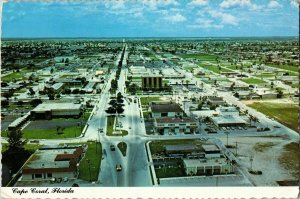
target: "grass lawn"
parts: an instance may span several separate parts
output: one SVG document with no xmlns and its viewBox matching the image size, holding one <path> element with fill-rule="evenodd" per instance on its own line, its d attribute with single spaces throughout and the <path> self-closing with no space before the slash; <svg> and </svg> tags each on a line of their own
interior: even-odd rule
<svg viewBox="0 0 300 199">
<path fill-rule="evenodd" d="M 254 76 L 259 78 L 263 77 L 261 78 L 266 78 L 275 77 L 275 75 L 273 74 L 262 74 L 264 73 L 257 75 Z"/>
<path fill-rule="evenodd" d="M 109 136 L 112 136 L 114 123 L 115 119 L 115 116 L 108 116 L 107 119 L 107 132 L 105 133 Z"/>
<path fill-rule="evenodd" d="M 72 127 L 69 127 L 65 128 L 62 134 L 57 134 L 57 129 L 46 129 L 28 130 L 24 130 L 22 131 L 23 135 L 23 138 L 30 139 L 54 139 L 69 138 L 73 138 L 79 136 L 81 132 L 80 133 L 80 128 L 76 126 Z M 1 134 L 2 137 L 7 137 L 7 131 L 2 131 Z"/>
<path fill-rule="evenodd" d="M 287 70 L 295 72 L 298 72 L 298 67 L 297 66 L 283 65 L 269 64 L 266 65 L 269 66 L 276 68 Z"/>
<path fill-rule="evenodd" d="M 299 88 L 299 84 L 291 84 L 289 85 L 293 88 Z"/>
<path fill-rule="evenodd" d="M 144 114 L 143 115 L 144 119 L 148 119 L 149 117 L 150 112 L 146 111 L 142 113 Z"/>
<path fill-rule="evenodd" d="M 35 144 L 30 144 L 28 143 L 24 145 L 25 150 L 30 151 L 28 152 L 33 153 L 43 145 Z M 4 153 L 7 149 L 8 151 L 8 145 L 9 147 L 8 143 L 2 143 L 1 153 Z"/>
<path fill-rule="evenodd" d="M 149 146 L 150 146 L 150 150 L 152 154 L 159 153 L 164 151 L 164 145 L 173 145 L 190 144 L 202 144 L 203 142 L 198 139 L 198 140 L 187 139 L 183 139 L 181 140 L 169 140 L 159 141 L 155 141 L 151 142 Z M 208 141 L 205 142 L 208 143 Z"/>
<path fill-rule="evenodd" d="M 121 142 L 119 143 L 118 143 L 117 147 L 118 147 L 124 157 L 126 156 L 127 148 L 127 144 L 125 142 Z"/>
<path fill-rule="evenodd" d="M 96 181 L 98 180 L 100 165 L 101 165 L 102 153 L 102 148 L 101 143 L 98 143 L 97 146 L 96 145 L 96 143 L 94 143 L 88 142 L 88 148 L 85 155 L 81 161 L 80 160 L 79 173 L 79 178 L 83 180 L 91 181 Z M 96 152 L 96 147 L 99 147 L 97 149 L 97 155 Z M 87 160 L 89 160 L 90 163 L 89 164 Z M 91 176 L 91 180 L 90 179 L 90 174 Z"/>
<path fill-rule="evenodd" d="M 256 102 L 254 103 L 247 106 L 249 106 L 275 119 L 281 123 L 294 130 L 297 131 L 298 127 L 298 107 L 297 105 L 289 104 L 285 104 L 261 102 Z"/>
<path fill-rule="evenodd" d="M 65 74 L 61 76 L 61 78 L 75 76 L 79 76 L 75 74 Z"/>
<path fill-rule="evenodd" d="M 263 152 L 272 147 L 275 145 L 273 142 L 257 142 L 254 146 L 254 150 L 258 152 Z"/>
<path fill-rule="evenodd" d="M 180 177 L 185 176 L 185 174 L 181 168 L 168 168 L 164 169 L 163 168 L 159 169 L 155 169 L 156 174 L 157 178 L 161 178 L 176 177 Z"/>
<path fill-rule="evenodd" d="M 291 171 L 294 177 L 296 177 L 298 180 L 299 174 L 299 152 L 298 143 L 294 142 L 291 142 L 283 147 L 284 149 L 284 150 L 281 154 L 278 159 L 281 165 L 287 170 Z"/>
<path fill-rule="evenodd" d="M 213 55 L 199 54 L 187 54 L 185 55 L 181 55 L 182 58 L 192 58 L 197 59 L 211 61 L 215 61 L 217 57 L 218 56 Z"/>
<path fill-rule="evenodd" d="M 240 80 L 248 84 L 257 84 L 266 83 L 266 82 L 260 79 L 254 78 L 245 78 L 247 79 L 242 79 Z"/>
<path fill-rule="evenodd" d="M 184 68 L 183 66 L 184 70 L 190 71 L 194 69 L 195 68 L 199 68 L 196 66 L 184 66 Z"/>
<path fill-rule="evenodd" d="M 151 102 L 156 101 L 160 101 L 160 97 L 142 97 L 140 98 L 141 102 L 141 105 L 147 105 Z"/>
<path fill-rule="evenodd" d="M 23 75 L 22 76 L 21 72 L 15 72 L 13 73 L 12 73 L 3 77 L 1 77 L 2 81 L 10 81 L 14 79 L 21 79 L 19 78 L 25 79 Z"/>
</svg>

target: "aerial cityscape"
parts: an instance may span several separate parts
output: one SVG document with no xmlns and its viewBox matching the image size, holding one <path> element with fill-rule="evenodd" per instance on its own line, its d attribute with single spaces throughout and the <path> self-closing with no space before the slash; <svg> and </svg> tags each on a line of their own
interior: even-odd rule
<svg viewBox="0 0 300 199">
<path fill-rule="evenodd" d="M 236 187 L 271 186 L 297 186 L 299 174 L 298 123 L 299 95 L 299 68 L 298 5 L 295 0 L 275 1 L 225 0 L 215 1 L 197 0 L 186 2 L 170 1 L 145 1 L 141 4 L 128 1 L 77 3 L 33 3 L 11 2 L 3 4 L 1 55 L 1 104 L 2 186 L 15 187 L 203 187 L 232 186 Z M 260 12 L 261 19 L 252 18 Z M 273 19 L 278 19 L 277 24 L 270 24 Z M 149 20 L 157 23 L 149 26 Z"/>
</svg>

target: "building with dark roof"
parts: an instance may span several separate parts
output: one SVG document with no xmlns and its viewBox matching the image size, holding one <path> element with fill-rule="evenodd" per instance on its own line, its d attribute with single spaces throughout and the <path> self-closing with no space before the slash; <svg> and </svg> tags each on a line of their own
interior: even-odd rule
<svg viewBox="0 0 300 199">
<path fill-rule="evenodd" d="M 78 175 L 78 170 L 79 162 L 81 159 L 85 149 L 81 146 L 74 147 L 53 148 L 41 149 L 36 151 L 27 161 L 22 168 L 22 174 L 21 181 L 45 181 L 50 180 L 53 178 L 71 178 L 75 179 Z"/>
<path fill-rule="evenodd" d="M 155 118 L 164 117 L 182 117 L 184 116 L 184 112 L 180 106 L 176 103 L 169 102 L 167 103 L 152 103 L 150 106 L 150 111 L 152 112 L 152 116 Z"/>
</svg>

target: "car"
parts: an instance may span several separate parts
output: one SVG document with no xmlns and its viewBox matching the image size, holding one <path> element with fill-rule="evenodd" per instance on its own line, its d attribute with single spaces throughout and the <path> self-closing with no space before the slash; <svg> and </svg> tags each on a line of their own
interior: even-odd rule
<svg viewBox="0 0 300 199">
<path fill-rule="evenodd" d="M 117 172 L 122 171 L 122 167 L 121 164 L 116 164 L 116 170 L 119 171 Z"/>
<path fill-rule="evenodd" d="M 129 129 L 131 129 L 131 126 L 129 126 Z"/>
<path fill-rule="evenodd" d="M 282 128 L 279 126 L 274 126 L 274 128 Z"/>
<path fill-rule="evenodd" d="M 110 149 L 111 151 L 115 151 L 115 146 L 114 145 L 110 145 Z"/>
</svg>

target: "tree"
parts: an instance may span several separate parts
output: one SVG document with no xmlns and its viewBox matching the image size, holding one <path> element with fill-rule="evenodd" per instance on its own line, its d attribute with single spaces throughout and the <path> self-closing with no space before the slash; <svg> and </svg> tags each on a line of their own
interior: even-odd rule
<svg viewBox="0 0 300 199">
<path fill-rule="evenodd" d="M 113 107 L 109 107 L 106 111 L 106 113 L 111 114 L 115 114 L 116 113 L 116 109 Z"/>
<path fill-rule="evenodd" d="M 120 114 L 124 112 L 124 108 L 123 110 L 122 106 L 117 106 L 116 110 L 118 114 Z"/>
<path fill-rule="evenodd" d="M 282 98 L 283 96 L 283 91 L 282 90 L 277 88 L 276 91 L 277 89 L 277 98 Z"/>
<path fill-rule="evenodd" d="M 54 70 L 55 69 L 51 68 L 50 73 L 53 74 Z"/>
<path fill-rule="evenodd" d="M 9 91 L 4 93 L 3 96 L 4 97 L 8 100 L 9 100 L 9 98 L 13 96 L 14 92 L 12 89 L 9 89 Z"/>
<path fill-rule="evenodd" d="M 31 86 L 29 89 L 29 95 L 33 96 L 34 94 L 35 96 L 35 92 Z"/>
<path fill-rule="evenodd" d="M 24 102 L 20 100 L 17 102 L 18 107 L 19 106 L 23 106 Z"/>
<path fill-rule="evenodd" d="M 11 130 L 13 131 L 9 131 L 8 136 L 8 138 L 9 150 L 13 150 L 11 151 L 17 150 L 24 149 L 24 145 L 25 145 L 27 141 L 26 140 L 22 140 L 22 135 L 23 135 L 21 131 L 19 130 Z"/>
<path fill-rule="evenodd" d="M 29 103 L 34 107 L 35 107 L 43 102 L 42 101 L 41 99 L 34 99 Z"/>
<path fill-rule="evenodd" d="M 9 101 L 8 100 L 5 100 L 1 101 L 1 107 L 4 107 L 5 108 L 9 106 Z"/>
</svg>

